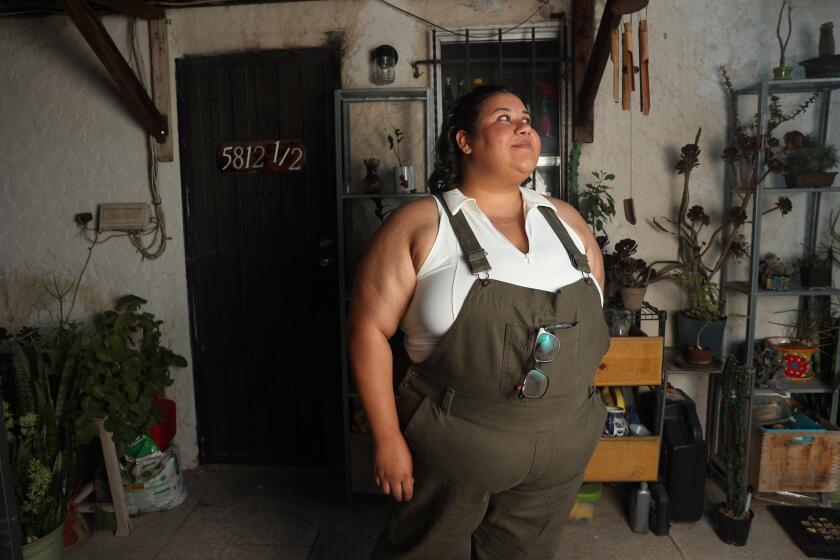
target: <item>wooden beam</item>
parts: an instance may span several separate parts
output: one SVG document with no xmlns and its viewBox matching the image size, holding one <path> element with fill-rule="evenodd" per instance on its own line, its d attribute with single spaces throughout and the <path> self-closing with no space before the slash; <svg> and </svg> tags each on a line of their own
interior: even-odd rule
<svg viewBox="0 0 840 560">
<path fill-rule="evenodd" d="M 142 0 L 94 0 L 96 4 L 100 5 L 133 17 L 150 20 L 162 19 L 165 18 L 165 11 L 159 7 L 148 5 Z"/>
<path fill-rule="evenodd" d="M 159 143 L 163 142 L 168 134 L 167 122 L 157 109 L 143 86 L 99 20 L 86 0 L 59 0 L 66 12 L 100 60 L 122 93 L 129 106 L 146 129 Z"/>
<path fill-rule="evenodd" d="M 645 8 L 649 0 L 607 0 L 595 40 L 594 46 L 588 61 L 577 97 L 576 120 L 577 124 L 584 124 L 592 118 L 594 103 L 610 53 L 610 37 L 612 30 L 618 26 L 623 15 L 631 14 Z M 580 137 L 581 141 L 592 141 L 592 139 L 587 140 Z"/>
<path fill-rule="evenodd" d="M 591 56 L 594 40 L 594 0 L 574 0 L 573 7 L 573 37 L 575 96 L 574 108 L 575 112 L 573 137 L 575 141 L 591 143 L 594 139 L 594 121 L 593 112 L 589 111 L 585 118 L 579 118 L 581 114 L 579 104 L 579 97 L 588 62 Z"/>
<path fill-rule="evenodd" d="M 168 123 L 170 112 L 170 72 L 168 41 L 168 22 L 165 18 L 148 21 L 150 47 L 152 96 L 155 105 Z M 157 146 L 157 160 L 161 162 L 169 162 L 173 161 L 172 135 L 167 135 L 165 141 Z"/>
</svg>

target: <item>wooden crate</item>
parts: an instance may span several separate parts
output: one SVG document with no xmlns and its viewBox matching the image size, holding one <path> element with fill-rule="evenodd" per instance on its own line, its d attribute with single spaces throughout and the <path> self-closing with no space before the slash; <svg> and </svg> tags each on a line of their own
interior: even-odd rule
<svg viewBox="0 0 840 560">
<path fill-rule="evenodd" d="M 634 386 L 657 385 L 661 383 L 664 337 L 612 337 L 610 349 L 605 355 L 595 373 L 595 386 Z"/>
<path fill-rule="evenodd" d="M 750 484 L 759 492 L 791 491 L 806 492 L 834 492 L 837 488 L 838 464 L 840 460 L 840 429 L 821 419 L 820 424 L 828 430 L 824 432 L 801 430 L 767 431 L 753 424 L 751 435 L 748 476 Z"/>
<path fill-rule="evenodd" d="M 584 480 L 588 482 L 637 481 L 657 481 L 661 442 L 661 436 L 627 436 L 625 437 L 602 437 L 598 443 L 595 451 L 584 473 Z"/>
</svg>

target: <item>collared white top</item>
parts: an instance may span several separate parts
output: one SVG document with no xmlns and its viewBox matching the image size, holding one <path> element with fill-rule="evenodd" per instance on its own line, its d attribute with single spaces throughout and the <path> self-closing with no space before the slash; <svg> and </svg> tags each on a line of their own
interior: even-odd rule
<svg viewBox="0 0 840 560">
<path fill-rule="evenodd" d="M 531 210 L 538 206 L 555 207 L 548 199 L 532 190 L 520 186 L 525 214 L 525 229 L 529 242 L 529 253 L 522 253 L 496 228 L 479 208 L 475 199 L 464 196 L 457 188 L 442 194 L 452 214 L 463 212 L 479 243 L 485 250 L 492 269 L 489 273 L 490 278 L 521 286 L 554 292 L 580 279 L 582 274 L 572 264 L 568 254 L 556 234 L 540 212 Z M 471 272 L 444 210 L 436 197 L 438 205 L 439 223 L 437 236 L 429 254 L 418 273 L 415 291 L 400 325 L 405 335 L 405 347 L 412 362 L 419 363 L 429 356 L 454 322 L 475 279 Z M 580 252 L 584 252 L 583 240 L 560 218 Z M 603 301 L 602 288 L 598 287 Z"/>
</svg>

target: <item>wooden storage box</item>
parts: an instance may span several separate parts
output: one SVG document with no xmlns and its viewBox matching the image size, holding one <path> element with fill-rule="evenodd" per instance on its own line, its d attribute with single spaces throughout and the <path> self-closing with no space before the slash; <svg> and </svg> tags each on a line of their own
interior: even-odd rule
<svg viewBox="0 0 840 560">
<path fill-rule="evenodd" d="M 601 437 L 585 471 L 584 480 L 589 482 L 622 481 L 655 481 L 658 476 L 659 457 L 661 445 L 661 436 L 628 436 L 624 437 Z M 610 348 L 596 371 L 595 386 L 643 386 L 660 385 L 662 381 L 662 363 L 664 344 L 664 337 L 612 337 Z M 647 426 L 653 432 L 654 426 Z"/>
<path fill-rule="evenodd" d="M 610 349 L 605 355 L 595 373 L 595 386 L 640 386 L 659 385 L 662 381 L 662 364 L 664 345 L 664 337 L 612 337 Z"/>
<path fill-rule="evenodd" d="M 753 424 L 750 441 L 748 478 L 751 485 L 759 492 L 791 491 L 800 492 L 834 492 L 837 488 L 838 463 L 840 459 L 840 429 L 821 419 L 818 423 L 828 431 L 790 430 L 771 431 Z"/>
</svg>

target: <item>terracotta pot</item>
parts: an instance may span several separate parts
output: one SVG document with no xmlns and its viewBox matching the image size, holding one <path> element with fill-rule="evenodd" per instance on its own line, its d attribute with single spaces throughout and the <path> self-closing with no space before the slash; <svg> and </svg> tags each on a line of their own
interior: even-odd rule
<svg viewBox="0 0 840 560">
<path fill-rule="evenodd" d="M 635 312 L 641 310 L 646 291 L 646 287 L 639 288 L 625 287 L 621 287 L 620 291 L 622 298 L 623 305 L 626 310 Z"/>
<path fill-rule="evenodd" d="M 710 349 L 706 348 L 699 348 L 695 346 L 689 346 L 686 350 L 686 360 L 689 364 L 702 365 L 707 365 L 711 363 L 712 359 L 712 354 Z"/>
<path fill-rule="evenodd" d="M 786 187 L 828 187 L 832 186 L 837 172 L 823 172 L 821 173 L 816 173 L 797 175 L 786 174 L 784 175 Z"/>
</svg>

